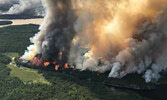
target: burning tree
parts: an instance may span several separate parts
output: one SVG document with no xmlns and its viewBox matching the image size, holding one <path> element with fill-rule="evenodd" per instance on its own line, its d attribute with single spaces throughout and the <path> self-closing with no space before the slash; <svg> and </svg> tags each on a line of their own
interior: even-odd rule
<svg viewBox="0 0 167 100">
<path fill-rule="evenodd" d="M 31 40 L 32 44 L 21 58 L 29 61 L 33 64 L 47 66 L 51 64 L 55 65 L 55 69 L 59 69 L 62 65 L 64 69 L 65 68 L 73 68 L 74 64 L 77 69 L 86 70 L 97 71 L 101 73 L 108 71 L 110 71 L 109 77 L 122 77 L 129 73 L 135 72 L 139 74 L 143 73 L 145 78 L 146 82 L 150 82 L 152 80 L 157 80 L 160 76 L 160 72 L 167 69 L 166 63 L 167 57 L 167 51 L 166 53 L 167 46 L 166 41 L 167 33 L 166 35 L 167 27 L 167 10 L 165 6 L 167 6 L 167 0 L 161 0 L 158 1 L 154 0 L 147 0 L 143 1 L 139 0 L 125 0 L 121 1 L 105 0 L 92 0 L 88 1 L 82 0 L 43 0 L 46 10 L 47 14 L 43 23 L 40 28 L 40 32 L 34 36 Z M 89 48 L 88 52 L 83 53 L 81 52 L 83 48 Z M 99 64 L 99 57 L 101 62 Z"/>
</svg>

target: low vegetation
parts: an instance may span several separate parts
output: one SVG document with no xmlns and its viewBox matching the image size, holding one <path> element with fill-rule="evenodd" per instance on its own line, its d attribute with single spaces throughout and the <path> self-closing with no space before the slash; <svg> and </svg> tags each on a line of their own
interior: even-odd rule
<svg viewBox="0 0 167 100">
<path fill-rule="evenodd" d="M 0 21 L 0 25 L 8 25 L 14 23 L 11 21 Z"/>
<path fill-rule="evenodd" d="M 39 25 L 23 25 L 19 26 L 9 26 L 1 28 L 0 29 L 0 52 L 6 53 L 7 52 L 16 52 L 20 54 L 20 55 L 23 54 L 26 49 L 29 44 L 30 46 L 29 38 L 33 36 L 34 34 L 38 32 L 38 29 Z"/>
<path fill-rule="evenodd" d="M 35 16 L 32 14 L 33 15 L 27 14 L 29 15 L 25 14 L 2 14 L 1 16 L 0 14 L 0 19 L 25 19 L 38 18 L 43 18 L 43 16 Z"/>
<path fill-rule="evenodd" d="M 5 55 L 11 58 L 11 60 L 10 64 L 7 65 L 7 67 L 11 69 L 10 76 L 13 77 L 17 77 L 26 84 L 28 83 L 29 84 L 35 83 L 50 84 L 49 81 L 48 83 L 46 79 L 45 81 L 45 79 L 40 73 L 39 75 L 37 70 L 27 68 L 22 66 L 18 67 L 16 65 L 14 61 L 15 57 L 18 57 L 18 53 L 5 53 Z"/>
</svg>

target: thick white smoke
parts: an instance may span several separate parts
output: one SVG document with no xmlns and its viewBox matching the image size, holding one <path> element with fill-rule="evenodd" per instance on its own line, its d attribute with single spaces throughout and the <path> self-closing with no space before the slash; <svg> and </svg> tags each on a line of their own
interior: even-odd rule
<svg viewBox="0 0 167 100">
<path fill-rule="evenodd" d="M 102 73 L 107 71 L 111 71 L 108 77 L 122 77 L 129 73 L 135 73 L 142 74 L 146 81 L 147 82 L 153 81 L 159 79 L 162 71 L 166 71 L 167 67 L 167 51 L 166 53 L 167 45 L 166 41 L 167 35 L 167 0 L 161 0 L 158 1 L 154 0 L 147 0 L 143 1 L 135 0 L 124 0 L 120 1 L 112 0 L 60 0 L 43 0 L 44 5 L 47 9 L 47 16 L 46 16 L 42 26 L 40 28 L 41 31 L 32 38 L 31 41 L 34 44 L 29 47 L 25 54 L 22 58 L 28 60 L 32 60 L 38 55 L 40 55 L 39 59 L 51 61 L 57 60 L 64 61 L 68 61 L 71 65 L 75 64 L 77 69 L 85 70 L 98 71 Z"/>
<path fill-rule="evenodd" d="M 144 77 L 146 80 L 146 82 L 150 82 L 152 80 L 157 80 L 160 76 L 160 72 L 163 71 L 167 70 L 166 60 L 167 56 L 166 47 L 167 25 L 166 20 L 167 22 L 167 12 L 165 8 L 157 17 L 156 17 L 150 21 L 147 22 L 147 21 L 143 24 L 136 34 L 141 36 L 141 40 L 132 38 L 131 37 L 128 41 L 129 47 L 124 50 L 120 51 L 120 53 L 115 57 L 115 61 L 120 64 L 114 64 L 109 77 L 117 77 L 120 75 L 113 75 L 119 71 L 112 71 L 114 70 L 113 68 L 116 67 L 117 69 L 124 68 L 124 66 L 127 73 L 136 72 L 141 73 L 145 73 Z"/>
<path fill-rule="evenodd" d="M 17 1 L 18 0 L 0 0 L 0 4 L 11 4 Z"/>
<path fill-rule="evenodd" d="M 42 16 L 40 15 L 44 15 L 43 7 L 42 4 L 41 0 L 0 0 L 1 14 L 17 14 L 28 13 L 33 14 L 33 13 L 37 15 L 35 16 L 39 15 Z"/>
</svg>

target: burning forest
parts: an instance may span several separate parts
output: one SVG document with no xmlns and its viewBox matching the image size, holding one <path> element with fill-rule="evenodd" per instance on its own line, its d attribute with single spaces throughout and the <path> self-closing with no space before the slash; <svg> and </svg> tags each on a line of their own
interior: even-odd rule
<svg viewBox="0 0 167 100">
<path fill-rule="evenodd" d="M 135 73 L 142 74 L 146 82 L 155 81 L 159 79 L 162 72 L 167 70 L 167 41 L 167 0 L 99 0 L 42 0 L 42 2 L 46 11 L 46 15 L 42 25 L 40 27 L 40 32 L 30 39 L 32 44 L 27 49 L 25 53 L 21 58 L 24 62 L 30 62 L 30 64 L 38 66 L 49 66 L 50 64 L 54 65 L 54 69 L 57 70 L 60 68 L 70 68 L 72 69 L 96 71 L 100 73 L 103 73 L 110 70 L 108 77 L 121 78 L 130 73 Z"/>
</svg>

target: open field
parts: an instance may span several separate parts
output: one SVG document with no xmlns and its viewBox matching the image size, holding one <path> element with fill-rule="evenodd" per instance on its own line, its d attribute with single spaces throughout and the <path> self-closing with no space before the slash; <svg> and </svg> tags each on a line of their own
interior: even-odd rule
<svg viewBox="0 0 167 100">
<path fill-rule="evenodd" d="M 13 77 L 17 77 L 26 84 L 27 83 L 31 84 L 32 83 L 36 83 L 49 84 L 42 75 L 38 74 L 38 71 L 36 70 L 23 67 L 24 66 L 17 67 L 14 61 L 14 57 L 18 57 L 18 53 L 5 53 L 5 55 L 11 58 L 11 60 L 10 64 L 7 65 L 7 67 L 11 69 L 10 76 Z"/>
</svg>

